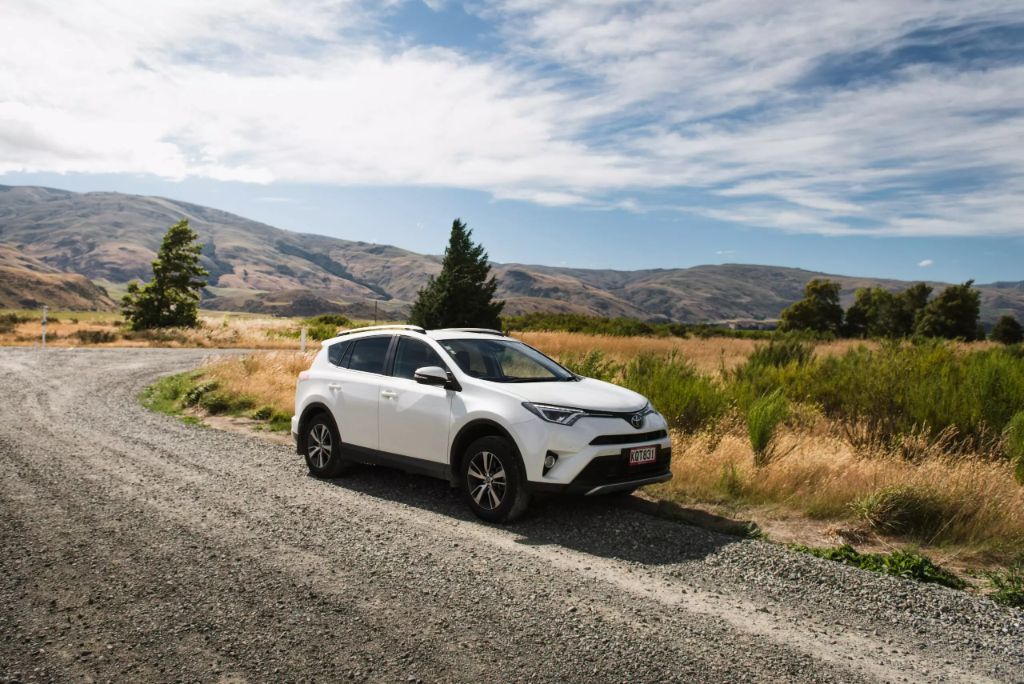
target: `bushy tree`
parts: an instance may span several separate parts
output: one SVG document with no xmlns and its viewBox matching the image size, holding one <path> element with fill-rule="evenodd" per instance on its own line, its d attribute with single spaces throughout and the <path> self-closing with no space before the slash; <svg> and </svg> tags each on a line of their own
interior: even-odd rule
<svg viewBox="0 0 1024 684">
<path fill-rule="evenodd" d="M 899 302 L 896 295 L 881 288 L 859 288 L 855 294 L 855 302 L 846 312 L 844 327 L 844 334 L 850 337 L 887 337 L 892 336 L 895 315 L 899 309 Z"/>
<path fill-rule="evenodd" d="M 781 314 L 780 331 L 810 331 L 837 334 L 841 331 L 843 320 L 843 311 L 839 303 L 840 283 L 821 279 L 814 279 L 806 284 L 804 298 L 783 310 Z"/>
<path fill-rule="evenodd" d="M 990 334 L 990 339 L 1003 344 L 1017 344 L 1024 341 L 1024 329 L 1014 316 L 1008 315 L 1004 315 L 997 321 Z"/>
<path fill-rule="evenodd" d="M 918 283 L 899 293 L 894 293 L 882 288 L 861 288 L 856 291 L 854 304 L 847 310 L 843 333 L 850 337 L 893 338 L 909 337 L 914 332 L 915 324 L 928 301 L 932 288 L 924 283 Z"/>
<path fill-rule="evenodd" d="M 950 286 L 929 302 L 919 317 L 915 327 L 915 334 L 927 337 L 940 337 L 950 339 L 962 339 L 970 341 L 977 338 L 980 309 L 980 292 L 973 288 L 973 279 L 962 284 Z"/>
<path fill-rule="evenodd" d="M 169 228 L 163 239 L 156 260 L 152 262 L 153 276 L 152 281 L 140 286 L 136 281 L 129 284 L 127 293 L 122 300 L 122 312 L 134 330 L 165 327 L 193 327 L 197 325 L 198 307 L 201 289 L 207 285 L 203 277 L 209 274 L 200 264 L 199 259 L 202 245 L 197 242 L 198 235 L 191 229 L 187 220 L 182 220 Z"/>
<path fill-rule="evenodd" d="M 462 327 L 479 327 L 501 329 L 500 315 L 505 302 L 493 299 L 498 284 L 491 274 L 487 254 L 482 245 L 474 244 L 471 239 L 472 232 L 461 220 L 457 219 L 453 222 L 449 244 L 444 255 L 441 272 L 435 277 L 431 277 L 425 287 L 420 290 L 409 317 L 409 322 L 427 328 Z"/>
<path fill-rule="evenodd" d="M 932 287 L 924 283 L 917 283 L 902 292 L 899 296 L 900 306 L 896 321 L 896 328 L 899 332 L 898 337 L 906 337 L 912 335 L 920 318 L 928 304 L 930 298 L 933 291 Z"/>
</svg>

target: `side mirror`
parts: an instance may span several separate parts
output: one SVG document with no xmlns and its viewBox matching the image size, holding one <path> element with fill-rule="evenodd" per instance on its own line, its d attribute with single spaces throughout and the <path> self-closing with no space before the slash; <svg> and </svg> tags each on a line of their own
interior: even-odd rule
<svg viewBox="0 0 1024 684">
<path fill-rule="evenodd" d="M 444 386 L 449 383 L 448 373 L 443 368 L 436 366 L 427 366 L 417 369 L 414 373 L 414 377 L 415 381 L 422 384 L 431 385 Z"/>
</svg>

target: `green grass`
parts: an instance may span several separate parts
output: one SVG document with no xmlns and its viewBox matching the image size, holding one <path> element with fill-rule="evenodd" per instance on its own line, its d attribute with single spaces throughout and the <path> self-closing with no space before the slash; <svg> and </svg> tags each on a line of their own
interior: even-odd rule
<svg viewBox="0 0 1024 684">
<path fill-rule="evenodd" d="M 993 590 L 989 597 L 997 603 L 1011 607 L 1024 609 L 1024 561 L 1019 561 L 1005 570 L 985 573 L 989 586 Z"/>
<path fill-rule="evenodd" d="M 754 456 L 755 465 L 761 467 L 767 464 L 772 458 L 775 452 L 774 438 L 778 425 L 785 421 L 790 412 L 788 403 L 779 389 L 754 401 L 747 413 L 748 432 Z"/>
<path fill-rule="evenodd" d="M 886 343 L 875 350 L 862 345 L 841 355 L 803 360 L 797 352 L 788 361 L 783 353 L 756 356 L 730 375 L 730 391 L 740 406 L 746 406 L 758 397 L 780 388 L 790 400 L 818 405 L 827 416 L 843 423 L 865 423 L 879 440 L 892 442 L 902 436 L 920 434 L 936 437 L 944 431 L 955 430 L 948 438 L 953 446 L 985 452 L 1001 450 L 1000 437 L 1016 411 L 1024 404 L 1024 359 L 1015 350 L 1002 348 L 966 352 L 947 342 L 927 341 L 914 344 Z"/>
<path fill-rule="evenodd" d="M 141 403 L 150 410 L 181 417 L 183 421 L 192 424 L 202 424 L 201 418 L 193 415 L 182 415 L 189 409 L 199 409 L 209 415 L 230 415 L 247 417 L 257 421 L 261 427 L 271 431 L 291 431 L 291 416 L 268 407 L 255 408 L 255 403 L 250 397 L 234 395 L 220 388 L 217 382 L 205 379 L 201 371 L 190 371 L 161 378 L 144 389 L 140 396 Z"/>
<path fill-rule="evenodd" d="M 718 381 L 698 372 L 693 364 L 678 356 L 674 355 L 664 358 L 648 355 L 641 355 L 636 357 L 625 366 L 621 375 L 622 384 L 648 398 L 673 428 L 688 431 L 698 430 L 716 422 L 729 411 L 731 403 L 726 391 Z"/>
<path fill-rule="evenodd" d="M 928 558 L 912 551 L 898 550 L 888 553 L 860 553 L 847 543 L 839 547 L 825 548 L 809 547 L 802 545 L 790 545 L 793 550 L 828 560 L 839 562 L 865 570 L 887 574 L 926 583 L 934 583 L 956 589 L 964 589 L 967 585 L 965 581 L 952 572 L 936 564 Z"/>
</svg>

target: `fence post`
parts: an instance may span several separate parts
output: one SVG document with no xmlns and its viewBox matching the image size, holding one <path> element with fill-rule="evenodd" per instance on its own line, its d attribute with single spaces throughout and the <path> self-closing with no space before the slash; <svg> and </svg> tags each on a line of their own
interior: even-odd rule
<svg viewBox="0 0 1024 684">
<path fill-rule="evenodd" d="M 46 348 L 46 332 L 47 320 L 48 306 L 44 305 L 43 307 L 42 322 L 42 330 L 41 341 L 42 349 L 45 350 Z"/>
<path fill-rule="evenodd" d="M 305 354 L 306 349 L 307 329 L 304 325 L 301 330 L 300 337 L 300 351 Z"/>
</svg>

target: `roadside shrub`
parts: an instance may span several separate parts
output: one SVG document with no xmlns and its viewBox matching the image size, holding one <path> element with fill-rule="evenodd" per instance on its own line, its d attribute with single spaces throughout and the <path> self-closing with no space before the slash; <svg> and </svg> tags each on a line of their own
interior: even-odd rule
<svg viewBox="0 0 1024 684">
<path fill-rule="evenodd" d="M 116 341 L 119 337 L 116 333 L 106 330 L 77 330 L 73 333 L 82 343 L 89 344 L 93 344 L 108 343 Z"/>
<path fill-rule="evenodd" d="M 988 596 L 995 602 L 1006 606 L 1024 609 L 1024 561 L 1018 561 L 1004 571 L 995 571 L 986 573 L 989 585 L 994 591 Z"/>
<path fill-rule="evenodd" d="M 335 329 L 344 327 L 348 327 L 352 325 L 352 320 L 342 314 L 330 313 L 328 314 L 322 314 L 314 317 L 308 318 L 304 321 L 307 325 L 314 326 L 322 325 L 329 326 L 333 326 Z"/>
<path fill-rule="evenodd" d="M 1024 485 L 1024 411 L 1019 411 L 1013 417 L 1008 424 L 1005 432 L 1006 446 L 1008 454 L 1014 466 L 1014 472 L 1015 478 L 1020 484 Z"/>
<path fill-rule="evenodd" d="M 198 400 L 196 404 L 198 407 L 211 414 L 220 414 L 230 412 L 233 402 L 232 398 L 222 392 L 214 391 L 210 391 L 203 394 Z"/>
<path fill-rule="evenodd" d="M 218 388 L 218 383 L 213 380 L 208 380 L 196 384 L 192 384 L 185 392 L 182 398 L 182 404 L 187 407 L 196 406 L 205 395 L 212 392 Z"/>
<path fill-rule="evenodd" d="M 748 432 L 756 466 L 762 467 L 772 460 L 775 454 L 775 435 L 778 425 L 787 419 L 789 412 L 789 406 L 780 389 L 775 391 L 753 402 L 747 414 Z"/>
<path fill-rule="evenodd" d="M 163 377 L 144 389 L 140 397 L 141 403 L 151 410 L 172 414 L 179 413 L 185 396 L 193 389 L 198 376 L 197 372 L 193 371 Z"/>
<path fill-rule="evenodd" d="M 840 355 L 817 359 L 794 372 L 772 376 L 791 399 L 819 404 L 828 417 L 841 421 L 864 421 L 873 432 L 886 439 L 919 431 L 936 434 L 954 425 L 958 444 L 981 451 L 1007 426 L 1011 417 L 1024 403 L 1024 360 L 1001 348 L 962 353 L 954 344 L 941 341 L 927 341 L 911 345 L 888 341 L 876 350 L 861 346 Z"/>
<path fill-rule="evenodd" d="M 858 500 L 850 505 L 855 516 L 880 532 L 911 536 L 928 541 L 950 520 L 952 512 L 948 510 L 944 503 L 935 493 L 918 487 L 904 486 L 883 488 Z"/>
<path fill-rule="evenodd" d="M 623 385 L 647 397 L 673 428 L 689 431 L 693 431 L 713 423 L 723 416 L 729 408 L 730 402 L 725 390 L 714 380 L 698 372 L 691 363 L 675 355 L 663 358 L 645 354 L 635 357 L 624 369 L 622 375 Z"/>
<path fill-rule="evenodd" d="M 622 365 L 606 357 L 604 353 L 598 350 L 593 350 L 585 354 L 565 356 L 559 359 L 562 365 L 581 376 L 607 381 L 612 381 L 618 376 L 622 369 Z"/>
<path fill-rule="evenodd" d="M 901 577 L 927 583 L 935 583 L 955 589 L 962 589 L 966 587 L 966 583 L 952 572 L 937 565 L 927 557 L 910 551 L 897 550 L 887 554 L 861 553 L 848 544 L 832 548 L 817 548 L 800 545 L 791 545 L 793 550 L 828 560 L 839 562 L 862 569 Z"/>
<path fill-rule="evenodd" d="M 274 409 L 269 406 L 263 406 L 258 408 L 253 412 L 251 417 L 256 420 L 268 420 L 274 413 Z"/>
<path fill-rule="evenodd" d="M 28 317 L 19 315 L 15 313 L 8 313 L 4 314 L 0 314 L 0 334 L 6 334 L 14 332 L 18 324 L 27 322 L 32 319 Z"/>
<path fill-rule="evenodd" d="M 782 367 L 792 364 L 805 365 L 814 357 L 814 344 L 801 336 L 789 334 L 790 335 L 777 335 L 764 344 L 759 344 L 748 358 L 746 365 L 750 368 L 762 368 L 767 366 Z"/>
</svg>

